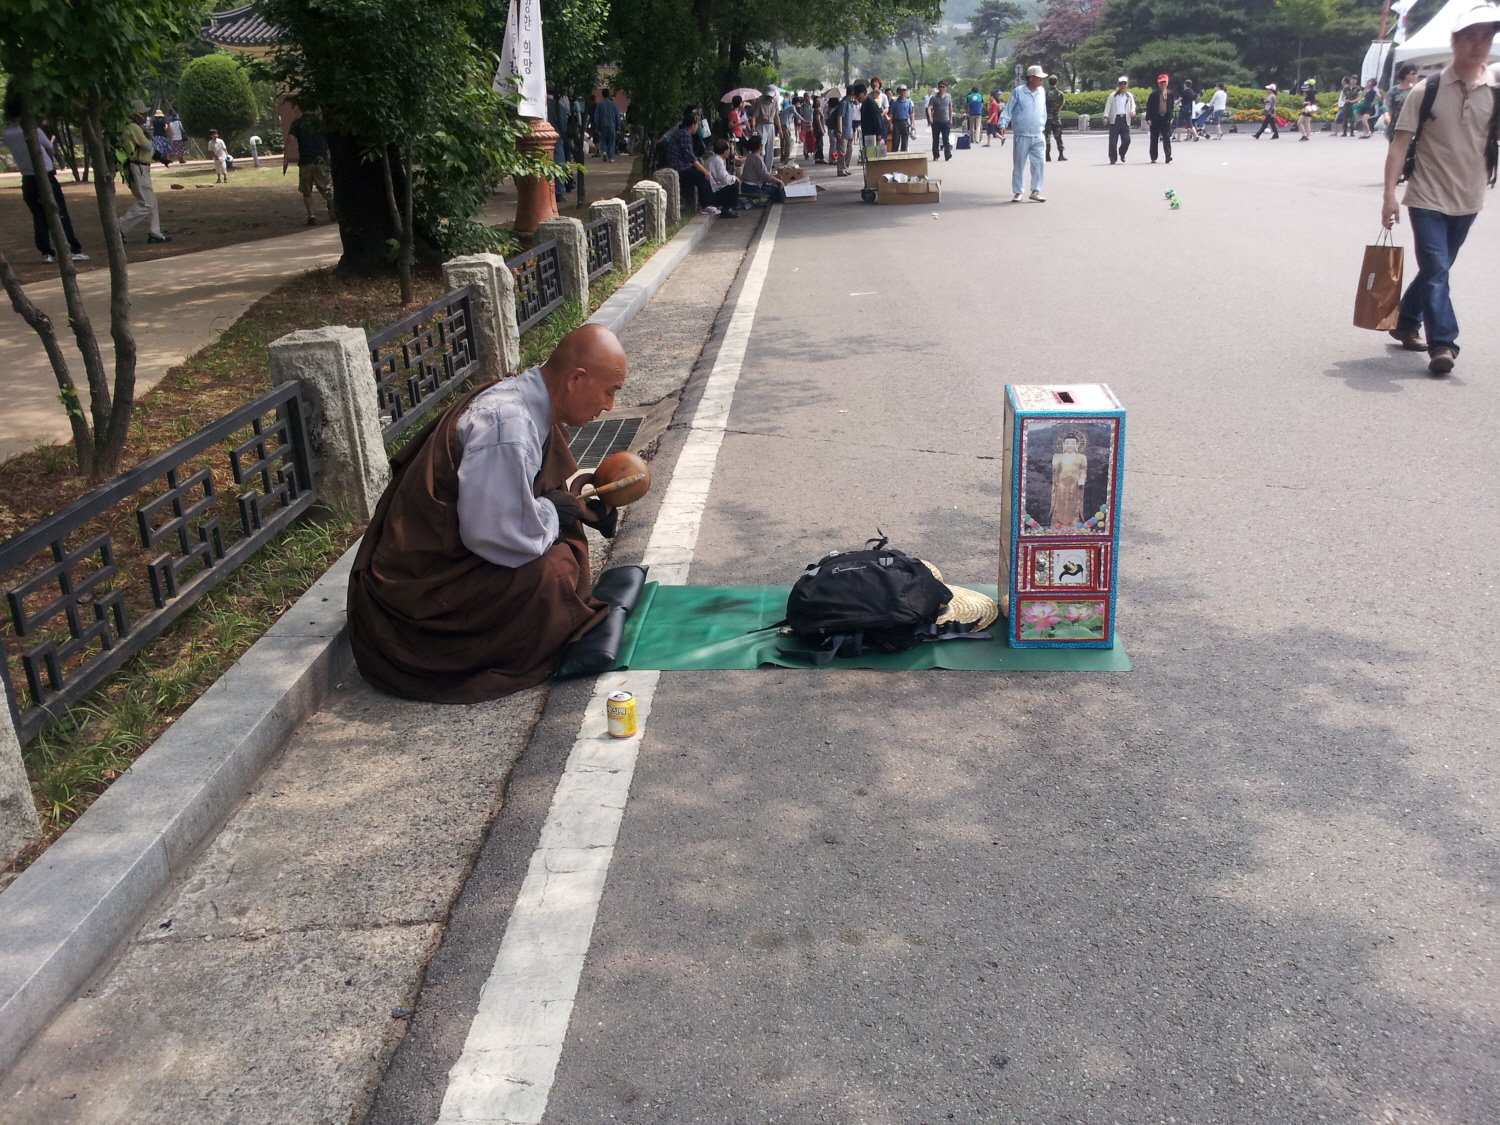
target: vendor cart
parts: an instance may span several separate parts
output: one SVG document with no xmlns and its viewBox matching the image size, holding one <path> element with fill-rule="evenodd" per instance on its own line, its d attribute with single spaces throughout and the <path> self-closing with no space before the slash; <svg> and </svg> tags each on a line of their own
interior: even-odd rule
<svg viewBox="0 0 1500 1125">
<path fill-rule="evenodd" d="M 903 173 L 912 177 L 926 177 L 928 172 L 928 157 L 923 153 L 906 152 L 866 158 L 864 172 L 864 186 L 861 193 L 862 200 L 868 203 L 876 203 L 878 198 L 878 187 L 884 175 L 894 173 Z"/>
</svg>

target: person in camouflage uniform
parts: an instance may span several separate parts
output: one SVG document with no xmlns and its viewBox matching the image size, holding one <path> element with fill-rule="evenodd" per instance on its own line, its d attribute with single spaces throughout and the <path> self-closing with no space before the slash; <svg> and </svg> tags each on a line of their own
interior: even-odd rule
<svg viewBox="0 0 1500 1125">
<path fill-rule="evenodd" d="M 1056 141 L 1059 162 L 1065 160 L 1060 115 L 1064 105 L 1064 93 L 1058 87 L 1058 79 L 1056 75 L 1050 75 L 1046 92 L 1046 122 L 1045 126 L 1046 148 L 1046 161 L 1052 161 L 1051 146 L 1054 137 Z"/>
</svg>

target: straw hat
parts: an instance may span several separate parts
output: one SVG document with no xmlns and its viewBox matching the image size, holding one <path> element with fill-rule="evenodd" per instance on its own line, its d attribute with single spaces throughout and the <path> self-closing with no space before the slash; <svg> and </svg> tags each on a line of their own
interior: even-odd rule
<svg viewBox="0 0 1500 1125">
<path fill-rule="evenodd" d="M 994 600 L 980 592 L 964 587 L 945 583 L 948 587 L 951 597 L 948 607 L 937 619 L 937 624 L 958 623 L 974 623 L 973 628 L 979 631 L 994 622 L 999 615 L 999 608 Z M 944 580 L 939 569 L 928 560 L 922 559 L 923 563 L 940 582 Z"/>
<path fill-rule="evenodd" d="M 937 624 L 957 623 L 972 624 L 975 630 L 981 630 L 993 623 L 999 617 L 999 608 L 995 601 L 979 591 L 948 584 L 952 599 L 946 611 L 937 618 Z"/>
</svg>

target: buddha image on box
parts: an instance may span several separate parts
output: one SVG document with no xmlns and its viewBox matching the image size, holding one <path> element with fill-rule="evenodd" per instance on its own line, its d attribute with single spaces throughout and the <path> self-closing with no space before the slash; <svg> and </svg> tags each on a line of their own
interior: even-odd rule
<svg viewBox="0 0 1500 1125">
<path fill-rule="evenodd" d="M 1084 492 L 1088 474 L 1087 437 L 1081 429 L 1070 428 L 1061 431 L 1056 440 L 1056 451 L 1052 458 L 1051 517 L 1049 522 L 1051 526 L 1073 527 L 1084 521 Z"/>
<path fill-rule="evenodd" d="M 1024 420 L 1022 430 L 1024 474 L 1020 533 L 1024 536 L 1042 536 L 1059 534 L 1108 535 L 1112 485 L 1112 463 L 1115 429 L 1113 423 L 1107 420 L 1035 418 Z"/>
</svg>

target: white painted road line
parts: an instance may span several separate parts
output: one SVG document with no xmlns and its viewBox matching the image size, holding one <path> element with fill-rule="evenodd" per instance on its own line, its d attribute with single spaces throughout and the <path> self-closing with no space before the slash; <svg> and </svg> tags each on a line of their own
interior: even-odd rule
<svg viewBox="0 0 1500 1125">
<path fill-rule="evenodd" d="M 659 675 L 655 670 L 601 675 L 587 707 L 463 1049 L 450 1074 L 438 1125 L 540 1125 L 563 1045 Z M 685 443 L 674 469 L 643 558 L 654 580 L 667 584 L 684 584 L 694 553 L 702 515 L 778 229 L 781 207 L 770 211 Z M 629 740 L 608 737 L 604 704 L 609 693 L 623 688 L 636 694 L 639 728 Z"/>
</svg>

